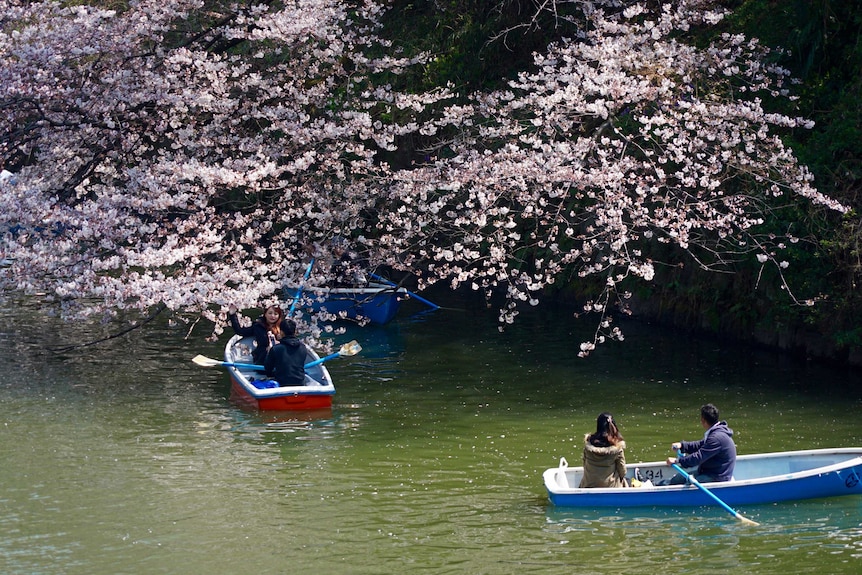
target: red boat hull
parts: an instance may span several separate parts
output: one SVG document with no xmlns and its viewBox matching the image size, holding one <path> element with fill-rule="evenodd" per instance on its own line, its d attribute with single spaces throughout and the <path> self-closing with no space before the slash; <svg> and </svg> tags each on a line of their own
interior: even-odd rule
<svg viewBox="0 0 862 575">
<path fill-rule="evenodd" d="M 258 398 L 251 395 L 246 390 L 235 378 L 231 376 L 231 400 L 243 407 L 265 411 L 288 411 L 324 409 L 331 408 L 333 395 L 319 394 L 289 394 Z"/>
<path fill-rule="evenodd" d="M 242 365 L 228 365 L 227 369 L 231 382 L 231 399 L 241 407 L 263 411 L 316 411 L 331 409 L 332 399 L 335 389 L 326 367 L 321 363 L 306 369 L 304 385 L 279 386 L 270 380 L 271 385 L 261 385 L 257 380 L 261 377 L 261 373 L 245 365 L 251 358 L 249 351 L 254 343 L 251 339 L 234 336 L 227 344 L 225 350 L 225 362 L 229 363 L 236 362 Z M 312 350 L 307 348 L 307 363 L 311 363 L 321 358 Z"/>
</svg>

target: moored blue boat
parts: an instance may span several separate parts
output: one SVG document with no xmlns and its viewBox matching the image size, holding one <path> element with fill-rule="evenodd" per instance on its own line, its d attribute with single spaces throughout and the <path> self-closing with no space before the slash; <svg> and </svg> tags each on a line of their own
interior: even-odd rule
<svg viewBox="0 0 862 575">
<path fill-rule="evenodd" d="M 821 449 L 743 455 L 737 457 L 733 481 L 703 484 L 727 505 L 745 505 L 862 494 L 862 447 Z M 583 467 L 569 467 L 565 458 L 561 458 L 559 466 L 545 470 L 543 479 L 551 503 L 557 506 L 584 507 L 697 506 L 713 505 L 713 501 L 704 491 L 691 484 L 660 486 L 647 484 L 636 488 L 578 488 L 583 472 Z M 637 468 L 645 480 L 656 483 L 676 473 L 665 461 L 627 464 L 627 478 L 631 481 Z"/>
<path fill-rule="evenodd" d="M 407 289 L 378 282 L 370 282 L 366 285 L 354 287 L 305 287 L 301 306 L 314 313 L 323 311 L 339 318 L 381 324 L 389 323 L 396 315 L 402 301 L 408 297 Z M 295 297 L 298 290 L 294 289 L 286 291 L 290 298 Z"/>
</svg>

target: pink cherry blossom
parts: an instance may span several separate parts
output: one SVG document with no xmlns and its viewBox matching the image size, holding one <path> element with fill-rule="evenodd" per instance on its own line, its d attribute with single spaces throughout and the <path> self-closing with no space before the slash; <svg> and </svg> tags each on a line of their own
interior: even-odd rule
<svg viewBox="0 0 862 575">
<path fill-rule="evenodd" d="M 659 244 L 674 245 L 680 261 L 716 270 L 736 259 L 763 257 L 780 272 L 788 265 L 780 239 L 759 232 L 780 198 L 800 199 L 840 211 L 846 208 L 815 190 L 811 175 L 780 138 L 786 129 L 811 126 L 809 121 L 768 111 L 764 99 L 787 98 L 787 72 L 769 63 L 766 51 L 753 39 L 723 34 L 705 48 L 688 41 L 689 31 L 721 21 L 720 3 L 700 0 L 625 5 L 615 1 L 540 3 L 538 9 L 568 4 L 558 23 L 572 32 L 542 53 L 502 91 L 459 95 L 451 86 L 416 94 L 396 89 L 387 81 L 432 56 L 401 56 L 402 49 L 377 36 L 385 2 L 324 0 L 252 5 L 224 5 L 194 0 L 137 0 L 118 10 L 50 1 L 0 0 L 0 166 L 11 174 L 0 179 L 0 287 L 48 295 L 67 316 L 166 307 L 190 325 L 204 317 L 222 332 L 228 306 L 250 307 L 282 294 L 282 287 L 301 278 L 311 256 L 319 259 L 310 284 L 328 283 L 331 239 L 347 237 L 372 265 L 416 274 L 419 290 L 441 281 L 506 296 L 499 316 L 502 327 L 516 320 L 519 305 L 538 305 L 549 287 L 597 275 L 599 290 L 583 310 L 598 317 L 595 339 L 579 347 L 586 356 L 602 341 L 624 339 L 611 317 L 615 305 L 625 313 L 628 283 L 654 280 L 657 263 L 649 258 Z M 426 158 L 409 165 L 391 165 L 385 160 L 409 141 L 420 142 Z M 331 328 L 299 313 L 315 335 Z"/>
</svg>

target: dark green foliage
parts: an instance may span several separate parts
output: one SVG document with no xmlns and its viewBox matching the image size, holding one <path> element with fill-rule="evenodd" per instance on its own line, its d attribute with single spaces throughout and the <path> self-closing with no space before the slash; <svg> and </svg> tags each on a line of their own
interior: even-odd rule
<svg viewBox="0 0 862 575">
<path fill-rule="evenodd" d="M 751 0 L 742 3 L 730 23 L 771 46 L 789 49 L 780 62 L 802 81 L 797 90 L 800 99 L 797 114 L 815 120 L 814 130 L 794 132 L 792 145 L 801 161 L 813 171 L 817 188 L 853 208 L 853 212 L 842 218 L 800 205 L 796 225 L 815 233 L 822 239 L 819 245 L 800 257 L 803 266 L 790 277 L 798 283 L 825 296 L 827 301 L 803 314 L 803 320 L 831 336 L 838 345 L 862 345 L 859 330 L 859 319 L 862 315 L 862 294 L 859 289 L 862 278 L 862 227 L 859 220 L 862 206 L 862 43 L 862 0 Z"/>
<path fill-rule="evenodd" d="M 549 14 L 542 11 L 534 21 L 537 8 L 535 2 L 528 0 L 423 0 L 407 1 L 397 0 L 386 15 L 384 36 L 391 38 L 410 55 L 428 51 L 435 59 L 422 69 L 421 76 L 412 78 L 422 89 L 450 84 L 463 93 L 500 87 L 518 72 L 529 67 L 534 52 L 544 50 L 549 42 L 558 39 L 558 33 L 572 28 L 558 27 Z"/>
</svg>

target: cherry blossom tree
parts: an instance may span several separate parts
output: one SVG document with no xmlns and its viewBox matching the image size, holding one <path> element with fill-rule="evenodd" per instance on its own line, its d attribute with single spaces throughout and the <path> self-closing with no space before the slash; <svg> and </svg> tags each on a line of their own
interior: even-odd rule
<svg viewBox="0 0 862 575">
<path fill-rule="evenodd" d="M 782 130 L 806 125 L 804 120 L 770 112 L 763 101 L 787 98 L 785 71 L 770 65 L 757 41 L 725 34 L 704 48 L 695 47 L 690 32 L 718 23 L 723 15 L 704 0 L 652 4 L 614 1 L 538 3 L 536 11 L 564 7 L 571 38 L 550 46 L 503 91 L 454 97 L 446 88 L 418 94 L 392 88 L 399 74 L 428 56 L 408 57 L 378 36 L 383 3 L 312 0 L 228 4 L 195 0 L 140 0 L 115 11 L 94 5 L 0 0 L 0 166 L 15 175 L 0 183 L 0 284 L 5 289 L 49 294 L 69 314 L 167 307 L 179 317 L 206 317 L 221 330 L 227 305 L 254 306 L 301 276 L 310 257 L 324 257 L 333 237 L 347 237 L 374 265 L 417 274 L 420 288 L 442 281 L 506 295 L 501 324 L 514 321 L 520 303 L 537 304 L 547 288 L 570 277 L 602 278 L 586 310 L 601 315 L 595 340 L 581 344 L 584 356 L 608 336 L 623 339 L 610 321 L 612 308 L 625 300 L 627 281 L 654 279 L 656 246 L 668 246 L 703 268 L 720 268 L 736 258 L 751 257 L 781 269 L 783 238 L 760 233 L 781 196 L 798 197 L 839 210 L 845 209 L 813 189 L 810 175 L 780 140 Z M 422 142 L 425 158 L 410 165 L 391 165 L 385 160 L 406 141 Z M 311 282 L 329 282 L 327 267 L 319 266 Z"/>
<path fill-rule="evenodd" d="M 514 322 L 519 302 L 537 304 L 542 291 L 572 270 L 578 278 L 600 277 L 594 298 L 586 302 L 583 310 L 601 315 L 594 340 L 582 343 L 580 355 L 586 355 L 608 336 L 622 340 L 622 332 L 611 324 L 611 308 L 627 311 L 625 282 L 654 279 L 657 247 L 670 244 L 681 256 L 672 265 L 690 261 L 704 269 L 725 270 L 741 258 L 753 258 L 780 271 L 789 265 L 780 252 L 797 239 L 789 233 L 781 237 L 763 227 L 783 196 L 799 197 L 841 212 L 847 209 L 813 189 L 811 176 L 779 138 L 782 130 L 810 126 L 806 120 L 768 112 L 762 101 L 788 97 L 786 71 L 768 64 L 767 52 L 755 40 L 724 34 L 703 50 L 683 41 L 690 30 L 719 23 L 724 13 L 708 9 L 712 2 L 673 2 L 649 12 L 644 4 L 609 2 L 600 10 L 596 3 L 538 3 L 540 10 L 567 4 L 584 5 L 587 22 L 572 39 L 554 45 L 535 58 L 535 69 L 523 72 L 506 90 L 477 97 L 472 130 L 463 130 L 447 145 L 456 151 L 453 159 L 394 175 L 407 209 L 391 211 L 387 229 L 404 229 L 401 238 L 415 238 L 415 226 L 436 226 L 434 238 L 448 238 L 445 248 L 423 244 L 419 253 L 433 262 L 427 265 L 436 275 L 488 291 L 505 288 L 508 302 L 499 317 L 504 324 Z M 417 220 L 415 210 L 428 214 Z"/>
<path fill-rule="evenodd" d="M 228 303 L 250 306 L 279 293 L 285 282 L 300 275 L 316 245 L 363 228 L 376 199 L 367 195 L 368 186 L 387 178 L 388 166 L 374 160 L 375 152 L 394 148 L 395 137 L 418 128 L 380 121 L 378 115 L 422 107 L 439 96 L 397 94 L 371 78 L 399 72 L 414 62 L 388 55 L 389 47 L 373 35 L 380 9 L 374 2 L 348 4 L 334 0 L 220 5 L 193 0 L 142 0 L 121 11 L 55 2 L 2 1 L 0 100 L 3 112 L 1 158 L 17 177 L 2 187 L 3 253 L 8 263 L 0 280 L 5 288 L 51 294 L 72 314 L 158 306 L 217 319 Z"/>
</svg>

